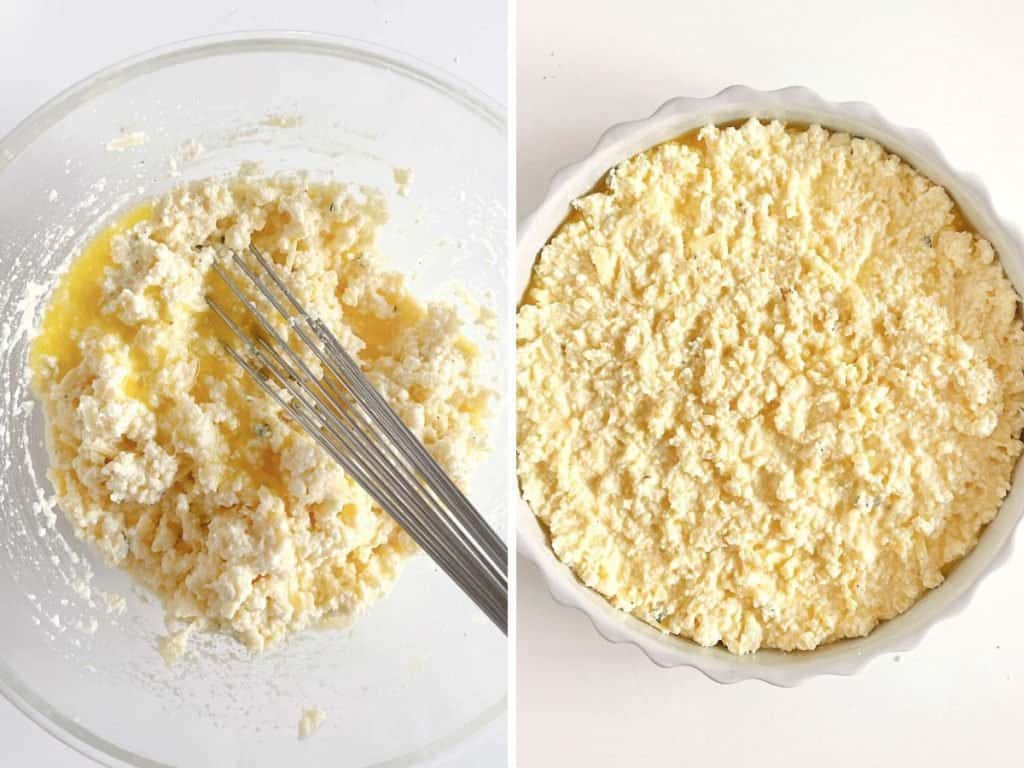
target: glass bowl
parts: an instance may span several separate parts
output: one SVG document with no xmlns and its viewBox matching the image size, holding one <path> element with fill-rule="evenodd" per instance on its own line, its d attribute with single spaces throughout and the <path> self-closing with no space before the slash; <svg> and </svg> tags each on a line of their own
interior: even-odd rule
<svg viewBox="0 0 1024 768">
<path fill-rule="evenodd" d="M 169 667 L 157 652 L 164 630 L 161 606 L 76 539 L 59 511 L 49 508 L 42 414 L 32 403 L 26 379 L 27 340 L 55 274 L 88 238 L 126 206 L 187 179 L 229 173 L 251 160 L 268 171 L 298 170 L 381 187 L 390 199 L 391 219 L 382 232 L 381 250 L 421 297 L 457 297 L 456 283 L 496 308 L 499 339 L 507 338 L 506 180 L 504 111 L 474 89 L 403 55 L 358 42 L 312 35 L 275 33 L 217 36 L 171 45 L 96 74 L 47 103 L 0 142 L 0 266 L 0 342 L 3 383 L 0 491 L 0 606 L 6 625 L 0 636 L 0 689 L 23 712 L 73 748 L 107 765 L 213 765 L 278 766 L 285 763 L 399 766 L 424 762 L 465 742 L 506 711 L 506 640 L 424 555 L 411 561 L 392 593 L 347 630 L 310 631 L 257 658 L 226 637 L 193 637 L 198 653 Z M 491 522 L 504 532 L 508 456 L 507 397 L 502 397 L 492 421 L 492 452 L 474 478 L 469 494 Z M 505 394 L 511 354 L 480 332 L 497 392 Z M 296 728 L 304 709 L 316 706 L 327 712 L 327 720 L 311 738 L 299 742 Z M 415 169 L 409 197 L 397 195 L 394 168 Z"/>
</svg>

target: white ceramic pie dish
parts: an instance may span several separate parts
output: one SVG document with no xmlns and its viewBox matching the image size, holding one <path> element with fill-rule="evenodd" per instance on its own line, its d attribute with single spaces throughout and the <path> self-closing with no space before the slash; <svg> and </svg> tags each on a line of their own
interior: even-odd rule
<svg viewBox="0 0 1024 768">
<path fill-rule="evenodd" d="M 997 216 L 980 180 L 953 169 L 927 134 L 890 124 L 872 106 L 859 102 L 830 103 L 804 87 L 793 87 L 766 92 L 734 85 L 709 98 L 672 98 L 647 119 L 615 125 L 604 133 L 589 156 L 555 173 L 544 201 L 519 225 L 516 285 L 519 299 L 526 290 L 536 257 L 567 214 L 571 200 L 590 191 L 606 171 L 632 155 L 708 123 L 721 123 L 752 117 L 814 124 L 874 139 L 949 191 L 970 223 L 993 244 L 1018 294 L 1024 296 L 1024 245 L 1017 230 Z M 1024 463 L 1017 463 L 1011 489 L 994 521 L 985 529 L 975 549 L 957 565 L 943 584 L 932 590 L 904 614 L 882 624 L 866 637 L 841 641 L 807 652 L 760 651 L 748 656 L 735 656 L 720 646 L 709 648 L 659 631 L 613 606 L 597 593 L 584 586 L 552 553 L 544 532 L 526 502 L 520 499 L 518 513 L 518 550 L 536 563 L 553 598 L 560 604 L 582 610 L 605 640 L 635 644 L 658 666 L 689 666 L 724 684 L 755 678 L 775 685 L 792 686 L 812 676 L 825 674 L 850 675 L 876 656 L 907 651 L 915 647 L 932 625 L 963 610 L 983 578 L 1009 558 L 1014 529 L 1024 512 Z"/>
</svg>

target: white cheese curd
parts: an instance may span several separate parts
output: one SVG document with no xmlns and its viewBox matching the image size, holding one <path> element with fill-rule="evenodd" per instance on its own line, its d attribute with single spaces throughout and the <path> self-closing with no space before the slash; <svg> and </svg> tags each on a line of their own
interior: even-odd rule
<svg viewBox="0 0 1024 768">
<path fill-rule="evenodd" d="M 907 610 L 974 546 L 1008 490 L 1024 424 L 1024 337 L 1016 295 L 989 243 L 966 228 L 947 192 L 874 142 L 827 130 L 750 121 L 740 127 L 705 126 L 699 133 L 640 153 L 611 170 L 603 187 L 573 202 L 573 212 L 540 254 L 518 315 L 518 471 L 524 497 L 545 527 L 555 554 L 614 605 L 669 633 L 744 654 L 765 647 L 793 650 L 866 634 L 881 621 Z"/>
<path fill-rule="evenodd" d="M 313 624 L 342 624 L 388 591 L 416 545 L 224 352 L 219 343 L 231 334 L 205 305 L 210 293 L 241 323 L 246 314 L 211 268 L 216 261 L 227 266 L 240 286 L 248 283 L 229 258 L 235 251 L 255 265 L 246 248 L 253 242 L 266 253 L 305 307 L 325 321 L 399 415 L 460 485 L 485 447 L 490 391 L 482 382 L 480 353 L 463 337 L 454 307 L 438 302 L 422 304 L 409 294 L 401 275 L 383 268 L 374 242 L 387 217 L 381 193 L 343 184 L 312 184 L 295 175 L 266 179 L 245 177 L 187 183 L 132 215 L 132 222 L 99 237 L 71 267 L 43 319 L 33 350 L 34 386 L 46 409 L 51 477 L 61 506 L 81 537 L 94 544 L 110 563 L 128 570 L 163 599 L 171 627 L 186 627 L 168 638 L 162 649 L 170 659 L 180 655 L 192 630 L 222 631 L 257 651 Z M 262 297 L 257 302 L 285 336 L 291 331 Z M 319 372 L 316 358 L 306 350 L 306 363 Z"/>
<path fill-rule="evenodd" d="M 400 197 L 408 197 L 410 193 L 414 174 L 413 170 L 409 168 L 397 167 L 393 169 L 393 178 L 396 185 L 396 190 Z"/>
<path fill-rule="evenodd" d="M 325 711 L 318 707 L 311 707 L 304 710 L 298 724 L 297 729 L 298 738 L 301 740 L 307 739 L 317 731 L 326 719 L 327 716 Z"/>
</svg>

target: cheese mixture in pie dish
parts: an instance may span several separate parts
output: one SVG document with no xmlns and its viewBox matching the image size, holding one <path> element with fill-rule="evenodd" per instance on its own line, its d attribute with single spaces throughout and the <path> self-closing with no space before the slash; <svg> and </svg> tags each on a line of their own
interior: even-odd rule
<svg viewBox="0 0 1024 768">
<path fill-rule="evenodd" d="M 189 183 L 133 211 L 98 236 L 73 262 L 52 296 L 31 350 L 33 386 L 45 407 L 51 482 L 76 533 L 162 598 L 170 624 L 184 626 L 172 640 L 197 629 L 228 633 L 259 651 L 294 632 L 330 621 L 347 621 L 389 590 L 415 543 L 224 353 L 219 340 L 229 334 L 205 303 L 207 294 L 245 315 L 211 266 L 217 261 L 233 272 L 239 285 L 248 284 L 229 258 L 254 244 L 270 257 L 305 307 L 325 321 L 400 416 L 460 486 L 485 448 L 490 392 L 483 382 L 479 352 L 465 337 L 453 306 L 416 301 L 400 274 L 386 270 L 376 249 L 377 231 L 388 219 L 383 197 L 375 190 L 338 183 L 311 183 L 302 176 L 242 177 Z M 257 302 L 283 336 L 290 331 L 262 297 Z M 306 350 L 306 363 L 319 372 L 318 360 Z"/>
<path fill-rule="evenodd" d="M 523 496 L 545 528 L 554 552 L 581 580 L 615 605 L 663 631 L 742 654 L 765 648 L 808 650 L 842 638 L 862 636 L 910 607 L 971 549 L 999 509 L 1020 451 L 1024 417 L 1024 334 L 1016 295 L 989 243 L 966 226 L 948 193 L 875 142 L 823 129 L 752 120 L 738 127 L 712 126 L 636 155 L 610 171 L 600 187 L 581 198 L 539 256 L 518 314 L 518 470 Z"/>
</svg>

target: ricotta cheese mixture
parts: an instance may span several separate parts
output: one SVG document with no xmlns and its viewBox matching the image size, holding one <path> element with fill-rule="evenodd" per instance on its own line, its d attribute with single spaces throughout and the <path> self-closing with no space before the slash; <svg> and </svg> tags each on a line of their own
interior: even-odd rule
<svg viewBox="0 0 1024 768">
<path fill-rule="evenodd" d="M 230 334 L 204 302 L 210 294 L 240 322 L 247 316 L 211 267 L 216 261 L 230 268 L 240 286 L 248 283 L 229 259 L 232 251 L 255 263 L 246 249 L 251 242 L 268 254 L 305 307 L 325 321 L 402 419 L 460 485 L 485 447 L 490 391 L 482 382 L 480 353 L 464 336 L 454 306 L 438 302 L 420 303 L 408 292 L 402 275 L 384 268 L 374 243 L 387 215 L 382 195 L 375 190 L 336 183 L 312 184 L 301 176 L 243 177 L 189 183 L 134 211 L 100 235 L 74 260 L 51 298 L 29 356 L 34 389 L 45 406 L 51 478 L 61 506 L 79 536 L 94 544 L 109 562 L 127 570 L 163 599 L 170 625 L 180 627 L 160 648 L 168 659 L 180 655 L 193 629 L 225 632 L 258 651 L 305 627 L 349 619 L 389 590 L 416 545 L 225 353 L 219 341 Z M 261 296 L 256 302 L 284 336 L 288 328 Z M 318 360 L 306 350 L 306 364 L 319 373 Z"/>
<path fill-rule="evenodd" d="M 612 604 L 665 631 L 742 654 L 764 647 L 792 650 L 866 634 L 881 621 L 905 611 L 972 549 L 1009 488 L 1024 423 L 1024 336 L 1016 295 L 990 244 L 967 228 L 947 193 L 877 143 L 816 127 L 800 128 L 751 120 L 739 127 L 713 127 L 636 155 L 610 171 L 601 188 L 573 202 L 571 214 L 540 254 L 518 315 L 518 470 L 524 497 L 546 529 L 555 554 Z"/>
</svg>

